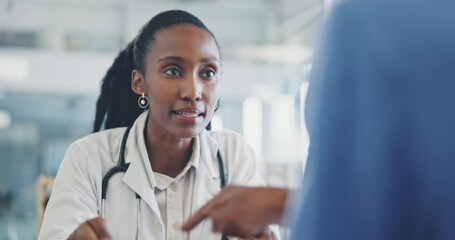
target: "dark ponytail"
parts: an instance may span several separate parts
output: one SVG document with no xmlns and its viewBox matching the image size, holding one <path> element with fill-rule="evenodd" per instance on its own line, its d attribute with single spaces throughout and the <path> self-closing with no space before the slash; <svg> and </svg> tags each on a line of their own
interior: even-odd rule
<svg viewBox="0 0 455 240">
<path fill-rule="evenodd" d="M 131 75 L 134 68 L 145 75 L 145 59 L 147 55 L 150 44 L 154 41 L 156 33 L 160 30 L 169 27 L 180 24 L 191 24 L 205 30 L 216 40 L 212 33 L 198 18 L 187 12 L 179 10 L 171 10 L 159 14 L 154 17 L 144 26 L 136 37 L 115 59 L 113 64 L 108 70 L 102 81 L 100 95 L 96 104 L 96 111 L 93 132 L 97 132 L 101 130 L 104 122 L 104 129 L 108 129 L 120 127 L 130 126 L 135 120 L 144 110 L 138 106 L 137 102 L 139 96 L 131 90 Z"/>
<path fill-rule="evenodd" d="M 132 42 L 122 51 L 121 51 L 114 61 L 113 65 L 108 70 L 102 81 L 101 92 L 96 105 L 96 114 L 93 132 L 100 131 L 104 121 L 104 129 L 128 126 L 132 124 L 134 121 L 143 111 L 137 104 L 137 95 L 131 90 L 131 74 L 134 68 L 133 57 L 133 44 Z"/>
</svg>

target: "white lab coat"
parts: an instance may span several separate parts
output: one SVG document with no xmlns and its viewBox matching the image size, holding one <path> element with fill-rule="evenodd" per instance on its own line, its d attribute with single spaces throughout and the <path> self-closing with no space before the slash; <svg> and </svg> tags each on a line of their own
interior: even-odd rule
<svg viewBox="0 0 455 240">
<path fill-rule="evenodd" d="M 77 141 L 70 146 L 62 162 L 55 180 L 50 200 L 47 206 L 39 236 L 41 240 L 58 239 L 65 239 L 83 222 L 99 215 L 101 202 L 101 193 L 102 179 L 106 172 L 117 164 L 119 158 L 120 142 L 126 128 L 117 128 L 89 135 Z M 148 158 L 142 153 L 146 152 L 143 133 L 147 115 L 147 111 L 137 119 L 131 130 L 126 144 L 125 161 L 130 164 L 127 172 L 114 175 L 109 182 L 105 208 L 105 217 L 108 230 L 114 239 L 135 239 L 137 224 L 137 205 L 135 193 L 141 195 L 140 208 L 140 224 L 139 239 L 165 239 L 163 223 L 153 189 L 150 184 L 147 166 Z M 224 130 L 210 132 L 204 131 L 198 136 L 200 148 L 199 164 L 194 181 L 194 190 L 192 196 L 191 212 L 193 213 L 220 191 L 220 175 L 216 155 L 219 148 L 228 178 L 228 184 L 257 185 L 264 185 L 259 173 L 259 167 L 251 147 L 245 143 L 239 135 L 231 131 Z M 221 239 L 221 235 L 212 233 L 210 220 L 204 220 L 184 239 Z"/>
</svg>

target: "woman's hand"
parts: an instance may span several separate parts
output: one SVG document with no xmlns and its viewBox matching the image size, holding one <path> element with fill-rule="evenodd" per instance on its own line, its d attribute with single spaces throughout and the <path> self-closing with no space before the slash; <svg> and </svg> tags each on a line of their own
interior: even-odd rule
<svg viewBox="0 0 455 240">
<path fill-rule="evenodd" d="M 101 217 L 97 217 L 92 219 L 88 220 L 80 225 L 79 226 L 70 236 L 67 240 L 96 240 L 100 239 L 104 240 L 108 240 L 112 239 L 107 230 L 104 223 L 104 219 Z"/>
</svg>

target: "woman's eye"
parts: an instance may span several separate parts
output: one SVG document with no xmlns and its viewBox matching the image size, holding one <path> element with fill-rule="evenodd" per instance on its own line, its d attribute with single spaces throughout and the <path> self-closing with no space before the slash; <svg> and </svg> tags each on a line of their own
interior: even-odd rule
<svg viewBox="0 0 455 240">
<path fill-rule="evenodd" d="M 204 77 L 210 78 L 215 77 L 216 73 L 215 71 L 211 70 L 206 70 L 208 71 L 204 71 L 202 75 Z"/>
<path fill-rule="evenodd" d="M 165 73 L 166 74 L 173 76 L 181 76 L 181 75 L 180 71 L 174 68 L 169 68 L 171 69 L 166 70 Z"/>
</svg>

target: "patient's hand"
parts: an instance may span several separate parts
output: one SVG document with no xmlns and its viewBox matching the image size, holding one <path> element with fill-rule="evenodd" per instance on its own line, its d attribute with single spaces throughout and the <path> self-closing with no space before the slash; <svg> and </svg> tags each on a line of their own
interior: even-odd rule
<svg viewBox="0 0 455 240">
<path fill-rule="evenodd" d="M 277 238 L 273 231 L 269 228 L 267 228 L 267 229 L 263 231 L 258 235 L 255 237 L 250 237 L 242 238 L 239 240 L 277 240 Z"/>
<path fill-rule="evenodd" d="M 92 219 L 88 220 L 80 225 L 79 226 L 70 236 L 68 239 L 71 240 L 96 240 L 100 239 L 104 240 L 108 240 L 112 239 L 109 234 L 106 228 L 104 223 L 104 219 L 101 217 L 97 217 Z"/>
<path fill-rule="evenodd" d="M 205 218 L 210 218 L 213 223 L 213 232 L 222 232 L 228 235 L 241 237 L 254 236 L 266 229 L 270 224 L 279 223 L 283 213 L 288 193 L 286 189 L 259 187 L 226 186 L 221 192 L 200 209 L 189 219 L 183 224 L 182 229 L 185 231 L 189 231 Z"/>
</svg>

